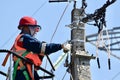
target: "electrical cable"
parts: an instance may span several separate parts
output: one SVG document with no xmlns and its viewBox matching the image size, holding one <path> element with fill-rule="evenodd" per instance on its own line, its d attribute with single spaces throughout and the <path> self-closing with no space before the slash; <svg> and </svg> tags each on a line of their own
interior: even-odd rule
<svg viewBox="0 0 120 80">
<path fill-rule="evenodd" d="M 44 5 L 48 2 L 46 1 L 41 5 L 40 6 L 32 15 L 33 17 Z"/>
<path fill-rule="evenodd" d="M 100 38 L 101 34 L 101 31 L 98 35 L 98 40 L 96 42 L 96 56 L 97 60 L 98 68 L 100 68 L 100 64 L 98 55 L 98 51 L 100 39 L 101 37 Z"/>
<path fill-rule="evenodd" d="M 102 40 L 103 44 L 102 43 L 103 46 L 106 50 L 108 54 L 108 68 L 111 69 L 111 68 L 110 64 L 111 66 L 110 61 L 110 41 L 107 29 L 108 28 L 104 27 L 106 29 L 105 32 L 106 30 L 106 35 L 108 43 L 108 46 L 106 46 L 105 41 L 104 41 L 102 36 Z M 102 32 L 102 34 L 103 34 L 103 33 Z"/>
<path fill-rule="evenodd" d="M 118 43 L 119 49 L 120 47 L 120 43 Z M 118 42 L 119 42 L 117 38 L 116 40 Z M 114 36 L 115 37 L 116 37 L 115 33 Z"/>
<path fill-rule="evenodd" d="M 111 79 L 114 80 L 119 74 L 120 76 L 120 72 L 119 72 Z M 120 60 L 120 57 L 117 56 L 111 53 L 111 55 Z M 115 40 L 118 42 L 118 39 Z M 120 47 L 120 44 L 117 45 Z M 116 37 L 115 33 L 114 36 L 115 37 Z"/>
<path fill-rule="evenodd" d="M 67 71 L 66 71 L 62 79 L 63 80 L 64 80 L 65 77 L 67 73 Z"/>
<path fill-rule="evenodd" d="M 62 19 L 69 5 L 69 3 L 68 3 L 65 8 L 61 16 L 55 29 L 51 38 L 50 42 L 52 42 L 54 36 L 59 26 L 60 22 Z M 47 64 L 47 58 L 46 61 L 45 68 L 46 70 Z M 44 75 L 45 75 L 45 74 L 44 73 Z"/>
<path fill-rule="evenodd" d="M 15 33 L 13 33 L 10 37 L 10 39 L 9 37 L 7 41 L 5 41 L 5 43 L 1 46 L 0 47 L 0 48 L 4 47 L 15 35 L 18 31 L 19 30 L 15 31 Z M 47 1 L 43 3 L 32 15 L 33 16 L 45 5 Z"/>
<path fill-rule="evenodd" d="M 69 5 L 67 5 L 62 15 L 62 16 L 61 16 L 56 28 L 54 33 L 53 34 L 52 38 L 53 38 L 55 34 L 55 32 L 56 32 L 60 22 L 66 10 L 68 6 Z M 44 6 L 46 2 L 44 2 L 32 15 L 33 16 Z M 11 39 L 7 40 L 8 41 L 4 43 L 4 46 L 7 42 L 11 41 L 9 40 Z M 13 37 L 13 34 L 10 38 L 13 39 L 11 37 Z M 52 43 L 52 39 L 51 40 Z M 47 63 L 47 62 L 46 61 L 46 63 Z"/>
<path fill-rule="evenodd" d="M 111 69 L 110 56 L 111 51 L 110 50 L 110 41 L 108 32 L 107 27 L 105 27 L 107 36 L 105 37 L 107 37 L 108 45 L 108 68 Z"/>
<path fill-rule="evenodd" d="M 31 15 L 33 16 L 44 6 L 47 2 L 46 0 L 33 14 Z M 49 55 L 46 55 L 47 58 L 46 61 L 45 65 L 46 63 L 45 68 L 46 70 L 47 64 L 47 59 L 51 62 L 49 57 L 47 56 Z M 44 71 L 43 76 L 45 76 L 45 72 Z M 41 79 L 44 80 L 44 79 L 45 78 Z M 53 66 L 52 68 L 54 69 Z M 51 65 L 52 67 L 52 64 Z"/>
<path fill-rule="evenodd" d="M 73 80 L 73 77 L 71 73 L 70 72 L 70 76 L 71 80 Z"/>
<path fill-rule="evenodd" d="M 18 30 L 10 36 L 7 40 L 8 41 L 4 41 L 6 42 L 1 46 L 0 47 L 1 48 L 5 46 L 14 36 L 18 31 Z M 45 5 L 47 1 L 43 3 L 32 15 L 33 16 Z"/>
<path fill-rule="evenodd" d="M 119 74 L 120 76 L 120 72 L 119 72 L 111 79 L 114 80 Z"/>
<path fill-rule="evenodd" d="M 100 67 L 100 65 L 98 55 L 98 49 L 100 46 L 100 42 L 101 42 L 103 43 L 101 44 L 103 48 L 104 47 L 105 48 L 108 54 L 108 68 L 111 69 L 111 68 L 110 64 L 111 66 L 110 61 L 110 41 L 108 33 L 107 28 L 102 25 L 99 26 L 103 26 L 102 31 L 101 29 L 98 35 L 98 40 L 96 42 L 96 48 L 97 46 L 96 54 L 98 66 L 99 69 Z M 105 28 L 107 40 L 108 42 L 108 46 L 105 45 L 105 41 L 103 39 L 103 29 Z M 102 41 L 100 41 L 100 40 L 101 40 Z"/>
<path fill-rule="evenodd" d="M 17 29 L 7 40 L 3 43 L 4 44 L 0 46 L 0 48 L 2 48 L 13 38 L 18 31 Z"/>
<path fill-rule="evenodd" d="M 59 20 L 53 33 L 51 38 L 50 42 L 52 42 L 54 36 L 57 30 L 62 19 L 69 5 L 69 2 L 68 2 L 61 16 Z"/>
</svg>

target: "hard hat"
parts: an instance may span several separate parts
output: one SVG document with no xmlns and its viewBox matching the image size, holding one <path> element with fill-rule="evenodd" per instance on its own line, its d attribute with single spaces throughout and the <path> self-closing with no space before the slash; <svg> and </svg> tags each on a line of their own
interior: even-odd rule
<svg viewBox="0 0 120 80">
<path fill-rule="evenodd" d="M 37 25 L 37 21 L 33 18 L 28 16 L 25 16 L 20 19 L 18 29 L 20 29 L 20 30 L 25 26 L 40 27 L 41 30 L 41 26 L 39 25 Z"/>
</svg>

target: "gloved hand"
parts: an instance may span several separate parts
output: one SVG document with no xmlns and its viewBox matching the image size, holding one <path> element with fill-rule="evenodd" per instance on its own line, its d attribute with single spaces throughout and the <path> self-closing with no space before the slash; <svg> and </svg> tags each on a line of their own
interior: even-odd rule
<svg viewBox="0 0 120 80">
<path fill-rule="evenodd" d="M 66 42 L 62 44 L 63 52 L 66 53 L 69 51 L 70 51 L 71 47 L 71 44 L 67 42 Z"/>
</svg>

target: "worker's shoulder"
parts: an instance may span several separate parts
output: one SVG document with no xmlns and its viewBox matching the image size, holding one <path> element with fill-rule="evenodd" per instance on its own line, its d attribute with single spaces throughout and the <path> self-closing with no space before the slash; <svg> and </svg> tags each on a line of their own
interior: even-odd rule
<svg viewBox="0 0 120 80">
<path fill-rule="evenodd" d="M 22 34 L 21 37 L 31 37 L 31 35 L 27 34 Z"/>
<path fill-rule="evenodd" d="M 28 41 L 29 40 L 36 41 L 34 42 L 39 41 L 39 40 L 34 37 L 33 37 L 29 34 L 22 34 L 21 38 L 24 40 Z"/>
<path fill-rule="evenodd" d="M 25 40 L 29 40 L 34 39 L 31 35 L 27 34 L 22 34 L 21 38 Z"/>
</svg>

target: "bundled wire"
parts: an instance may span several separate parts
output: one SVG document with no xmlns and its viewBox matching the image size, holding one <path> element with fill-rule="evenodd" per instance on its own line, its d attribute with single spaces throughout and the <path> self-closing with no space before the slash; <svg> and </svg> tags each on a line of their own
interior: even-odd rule
<svg viewBox="0 0 120 80">
<path fill-rule="evenodd" d="M 110 61 L 110 52 L 111 54 L 110 47 L 110 41 L 107 29 L 108 28 L 104 27 L 106 30 L 105 29 L 106 33 L 107 37 L 106 35 L 107 38 L 108 46 L 106 46 L 105 41 L 103 39 L 103 28 L 98 35 L 98 39 L 96 43 L 97 49 L 96 50 L 96 54 L 98 66 L 98 68 L 100 68 L 100 64 L 98 56 L 98 48 L 102 46 L 103 47 L 106 49 L 108 56 L 108 66 L 110 70 L 111 68 L 110 64 L 111 66 Z M 100 44 L 101 42 L 101 46 Z"/>
<path fill-rule="evenodd" d="M 96 51 L 96 55 L 98 66 L 98 68 L 100 68 L 100 64 L 98 54 L 98 48 L 101 46 L 105 48 L 108 54 L 108 65 L 109 69 L 111 69 L 110 64 L 110 42 L 108 32 L 106 26 L 105 16 L 106 14 L 105 15 L 106 9 L 106 8 L 115 2 L 117 0 L 110 0 L 112 1 L 108 0 L 107 0 L 105 4 L 100 8 L 95 10 L 96 11 L 92 14 L 87 14 L 86 17 L 85 16 L 82 20 L 82 22 L 85 22 L 83 23 L 94 21 L 95 23 L 93 25 L 98 27 L 98 39 L 96 43 L 97 48 Z M 105 29 L 107 37 L 106 35 L 108 43 L 107 47 L 104 40 L 103 41 L 103 37 L 104 33 L 103 35 L 103 29 Z M 100 41 L 102 43 L 100 46 Z"/>
</svg>

